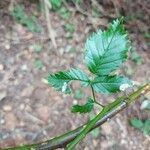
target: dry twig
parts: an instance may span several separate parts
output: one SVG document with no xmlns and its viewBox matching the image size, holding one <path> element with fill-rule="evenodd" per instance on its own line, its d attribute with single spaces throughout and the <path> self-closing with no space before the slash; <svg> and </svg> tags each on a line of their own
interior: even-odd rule
<svg viewBox="0 0 150 150">
<path fill-rule="evenodd" d="M 51 5 L 48 0 L 44 0 L 45 10 L 45 15 L 47 23 L 48 33 L 49 37 L 51 40 L 55 49 L 57 48 L 57 46 L 55 38 L 55 33 L 52 27 L 50 18 L 49 13 L 50 15 L 49 9 L 51 9 Z"/>
</svg>

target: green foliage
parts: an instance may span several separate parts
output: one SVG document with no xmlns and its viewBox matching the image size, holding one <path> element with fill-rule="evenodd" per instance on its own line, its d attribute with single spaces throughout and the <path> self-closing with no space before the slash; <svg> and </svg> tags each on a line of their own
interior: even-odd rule
<svg viewBox="0 0 150 150">
<path fill-rule="evenodd" d="M 108 30 L 107 31 L 103 31 L 99 30 L 98 32 L 93 34 L 90 38 L 87 39 L 85 46 L 86 50 L 85 57 L 85 61 L 90 71 L 94 74 L 99 76 L 111 74 L 110 73 L 120 67 L 127 57 L 127 53 L 129 49 L 129 41 L 128 41 L 126 32 L 124 30 L 121 20 L 116 20 L 110 25 Z"/>
<path fill-rule="evenodd" d="M 78 5 L 83 3 L 83 0 L 71 0 L 75 2 L 74 3 L 78 4 Z"/>
<path fill-rule="evenodd" d="M 148 119 L 144 121 L 141 120 L 136 118 L 134 118 L 130 120 L 130 122 L 133 127 L 141 130 L 145 136 L 148 135 L 150 135 L 150 119 Z"/>
<path fill-rule="evenodd" d="M 66 20 L 70 18 L 71 17 L 71 13 L 64 7 L 61 7 L 58 11 L 59 16 L 62 18 Z"/>
<path fill-rule="evenodd" d="M 142 64 L 143 60 L 141 56 L 135 51 L 136 52 L 132 52 L 131 56 L 131 60 L 135 62 L 135 63 L 139 65 Z"/>
<path fill-rule="evenodd" d="M 127 71 L 126 72 L 128 76 L 130 76 L 134 74 L 135 70 L 135 68 L 132 68 L 129 64 L 127 67 Z"/>
<path fill-rule="evenodd" d="M 42 46 L 38 44 L 34 44 L 33 47 L 34 51 L 38 53 L 42 51 Z"/>
<path fill-rule="evenodd" d="M 57 10 L 61 7 L 62 3 L 62 0 L 49 0 L 52 6 L 53 10 Z"/>
<path fill-rule="evenodd" d="M 76 48 L 72 47 L 69 49 L 69 53 L 75 53 L 77 51 Z"/>
<path fill-rule="evenodd" d="M 96 128 L 90 132 L 93 138 L 97 138 L 100 134 L 100 129 L 98 128 Z"/>
<path fill-rule="evenodd" d="M 143 130 L 143 134 L 146 135 L 150 135 L 150 119 L 147 119 L 144 123 Z"/>
<path fill-rule="evenodd" d="M 131 125 L 135 128 L 140 129 L 142 129 L 144 124 L 143 123 L 140 119 L 134 118 L 130 120 Z"/>
<path fill-rule="evenodd" d="M 145 38 L 150 39 L 150 32 L 145 32 L 144 35 Z"/>
<path fill-rule="evenodd" d="M 25 13 L 24 8 L 24 7 L 20 5 L 16 5 L 18 6 L 15 6 L 12 12 L 11 13 L 11 14 L 17 22 L 27 27 L 28 30 L 32 32 L 39 32 L 41 31 L 41 27 L 38 25 L 37 20 L 35 16 L 29 16 Z"/>
<path fill-rule="evenodd" d="M 44 66 L 43 62 L 39 59 L 36 59 L 34 62 L 34 67 L 37 69 L 41 70 Z"/>
<path fill-rule="evenodd" d="M 93 34 L 90 38 L 87 39 L 85 46 L 86 51 L 85 52 L 85 61 L 92 76 L 88 77 L 89 76 L 82 71 L 83 70 L 76 69 L 72 69 L 68 71 L 61 71 L 57 73 L 48 75 L 48 83 L 59 91 L 65 92 L 66 93 L 71 93 L 70 82 L 74 80 L 80 81 L 83 85 L 91 87 L 93 95 L 94 103 L 95 101 L 96 103 L 94 91 L 107 94 L 112 93 L 114 93 L 120 91 L 122 86 L 131 86 L 132 82 L 128 79 L 125 77 L 117 75 L 112 76 L 112 72 L 119 68 L 126 59 L 127 57 L 127 53 L 129 49 L 129 40 L 128 40 L 126 32 L 124 30 L 122 23 L 122 19 L 118 20 L 118 19 L 112 23 L 109 27 L 107 31 L 103 31 L 99 30 L 98 32 Z M 90 104 L 89 103 L 88 101 L 86 104 L 82 106 L 78 105 L 74 106 L 72 112 L 87 112 L 86 106 Z"/>
<path fill-rule="evenodd" d="M 93 81 L 91 83 L 95 91 L 104 93 L 108 94 L 110 93 L 114 93 L 118 91 L 120 91 L 120 86 L 127 83 L 127 84 L 131 85 L 133 83 L 130 80 L 122 76 L 99 76 L 95 77 Z"/>
<path fill-rule="evenodd" d="M 64 25 L 66 31 L 70 31 L 68 32 L 73 33 L 75 30 L 75 25 L 73 24 L 68 23 Z"/>
<path fill-rule="evenodd" d="M 143 59 L 137 52 L 135 47 L 132 47 L 131 50 L 131 55 L 130 59 L 138 65 L 141 65 L 143 61 Z"/>
<path fill-rule="evenodd" d="M 94 104 L 94 102 L 92 98 L 88 98 L 87 102 L 85 103 L 87 104 L 81 105 L 73 105 L 71 111 L 74 113 L 78 113 L 76 112 L 83 113 L 91 112 L 93 108 Z"/>
<path fill-rule="evenodd" d="M 72 69 L 68 71 L 61 71 L 55 74 L 50 74 L 48 77 L 48 83 L 54 87 L 55 88 L 57 89 L 55 90 L 61 91 L 67 93 L 68 93 L 68 91 L 70 91 L 69 94 L 71 91 L 71 90 L 68 84 L 70 82 L 74 80 L 81 81 L 82 84 L 86 86 L 89 84 L 89 80 L 88 77 L 82 70 L 78 69 Z"/>
</svg>

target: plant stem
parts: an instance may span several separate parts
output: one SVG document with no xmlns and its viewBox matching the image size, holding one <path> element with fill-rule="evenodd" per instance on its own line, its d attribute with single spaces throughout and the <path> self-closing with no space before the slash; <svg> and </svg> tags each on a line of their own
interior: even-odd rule
<svg viewBox="0 0 150 150">
<path fill-rule="evenodd" d="M 104 108 L 104 105 L 100 104 L 102 103 L 97 102 L 95 95 L 95 94 L 92 84 L 91 86 L 93 99 L 95 103 L 99 105 L 103 108 Z"/>
<path fill-rule="evenodd" d="M 25 145 L 12 148 L 8 148 L 4 150 L 31 150 L 32 148 L 38 150 L 53 150 L 59 148 L 65 148 L 68 143 L 72 144 L 74 141 L 74 139 L 77 139 L 80 134 L 84 131 L 85 133 L 85 128 L 87 132 L 85 135 L 89 132 L 97 127 L 98 127 L 111 118 L 130 105 L 131 103 L 136 101 L 138 97 L 147 93 L 150 92 L 150 84 L 147 84 L 143 86 L 136 91 L 129 95 L 127 98 L 124 96 L 117 98 L 114 102 L 110 103 L 104 108 L 103 108 L 102 112 L 98 114 L 95 118 L 86 124 L 64 134 L 60 136 L 50 139 L 46 141 L 34 144 L 29 145 Z M 86 129 L 97 116 L 101 114 L 101 118 L 98 120 L 88 131 Z M 74 145 L 72 149 L 71 150 L 76 146 Z M 107 106 L 107 111 L 106 109 Z M 105 112 L 104 110 L 105 108 Z M 103 116 L 102 114 L 103 112 Z M 79 141 L 80 143 L 80 140 Z"/>
<path fill-rule="evenodd" d="M 112 110 L 118 106 L 120 104 L 116 104 L 117 100 L 105 106 L 101 112 L 93 119 L 88 123 L 77 137 L 70 143 L 66 149 L 67 150 L 73 150 L 75 147 L 87 134 L 96 123 L 99 120 L 106 115 L 107 115 L 107 113 L 111 110 Z M 123 101 L 126 105 L 128 105 L 133 102 L 134 102 L 136 98 L 138 98 L 141 94 L 145 94 L 148 91 L 150 91 L 150 84 L 148 84 L 142 87 L 138 90 L 129 95 L 127 99 Z"/>
</svg>

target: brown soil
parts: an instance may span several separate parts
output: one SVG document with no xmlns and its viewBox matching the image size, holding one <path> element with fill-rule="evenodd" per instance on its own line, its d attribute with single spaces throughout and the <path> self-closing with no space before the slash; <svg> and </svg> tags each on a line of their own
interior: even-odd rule
<svg viewBox="0 0 150 150">
<path fill-rule="evenodd" d="M 50 73 L 65 69 L 72 67 L 86 68 L 83 62 L 84 43 L 86 38 L 89 34 L 89 32 L 94 31 L 99 28 L 107 28 L 108 22 L 120 15 L 128 16 L 128 18 L 125 25 L 128 31 L 134 46 L 143 59 L 143 63 L 139 65 L 130 60 L 123 66 L 123 72 L 127 72 L 128 68 L 132 69 L 135 72 L 130 76 L 135 80 L 141 83 L 144 83 L 150 80 L 150 53 L 149 49 L 150 43 L 149 39 L 144 37 L 144 33 L 149 33 L 150 29 L 150 6 L 147 0 L 136 0 L 134 1 L 116 0 L 117 1 L 107 0 L 100 3 L 104 11 L 103 17 L 93 18 L 84 15 L 76 10 L 76 8 L 70 4 L 69 7 L 74 12 L 71 18 L 67 21 L 60 18 L 60 17 L 56 12 L 52 11 L 50 12 L 50 16 L 53 28 L 56 34 L 57 49 L 54 49 L 52 42 L 48 38 L 46 21 L 43 13 L 36 9 L 38 4 L 26 2 L 23 3 L 28 14 L 34 13 L 38 17 L 38 21 L 43 29 L 41 33 L 33 33 L 27 30 L 27 28 L 17 23 L 12 17 L 8 8 L 10 1 L 0 2 L 0 84 L 1 82 L 0 91 L 0 148 L 9 147 L 22 144 L 37 142 L 64 133 L 71 129 L 73 129 L 86 122 L 90 115 L 71 114 L 69 107 L 78 101 L 72 97 L 61 94 L 41 81 L 45 77 Z M 135 150 L 150 150 L 150 138 L 143 136 L 142 132 L 131 127 L 129 123 L 129 118 L 138 117 L 144 119 L 149 116 L 149 112 L 141 111 L 140 108 L 141 102 L 139 101 L 133 106 L 119 114 L 101 127 L 101 132 L 95 139 L 90 133 L 76 149 L 79 150 Z M 72 23 L 77 27 L 73 34 L 73 38 L 67 38 L 69 33 L 63 29 L 66 23 Z M 34 65 L 36 59 L 40 59 L 44 65 L 41 70 L 37 69 Z M 42 46 L 42 51 L 38 53 L 34 51 L 33 45 L 38 44 Z M 102 102 L 106 102 L 106 96 L 101 95 Z M 88 3 L 82 8 L 91 7 Z M 91 14 L 91 8 L 86 11 Z M 89 95 L 89 91 L 84 92 Z"/>
</svg>

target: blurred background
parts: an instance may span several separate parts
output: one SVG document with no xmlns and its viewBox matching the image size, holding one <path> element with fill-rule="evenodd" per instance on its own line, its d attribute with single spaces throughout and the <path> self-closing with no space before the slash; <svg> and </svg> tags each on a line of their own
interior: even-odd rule
<svg viewBox="0 0 150 150">
<path fill-rule="evenodd" d="M 150 81 L 150 0 L 58 0 L 1 0 L 0 3 L 0 148 L 1 148 L 42 141 L 54 136 L 64 133 L 81 125 L 94 116 L 99 111 L 96 109 L 90 114 L 81 115 L 71 113 L 70 108 L 72 104 L 85 103 L 85 97 L 91 94 L 88 90 L 80 88 L 78 84 L 73 85 L 74 91 L 72 95 L 68 96 L 56 91 L 52 88 L 45 84 L 44 79 L 49 73 L 53 73 L 60 70 L 68 69 L 72 67 L 76 67 L 88 70 L 83 62 L 84 44 L 86 39 L 91 33 L 101 29 L 106 29 L 112 20 L 121 16 L 125 16 L 125 25 L 132 43 L 132 48 L 129 55 L 129 59 L 118 72 L 124 74 L 130 78 L 142 84 Z M 91 132 L 76 149 L 81 150 L 150 150 L 150 93 L 140 98 L 136 104 L 120 113 L 108 122 L 104 124 L 99 128 Z M 104 104 L 113 100 L 117 95 L 108 96 L 98 94 L 99 100 Z"/>
</svg>

